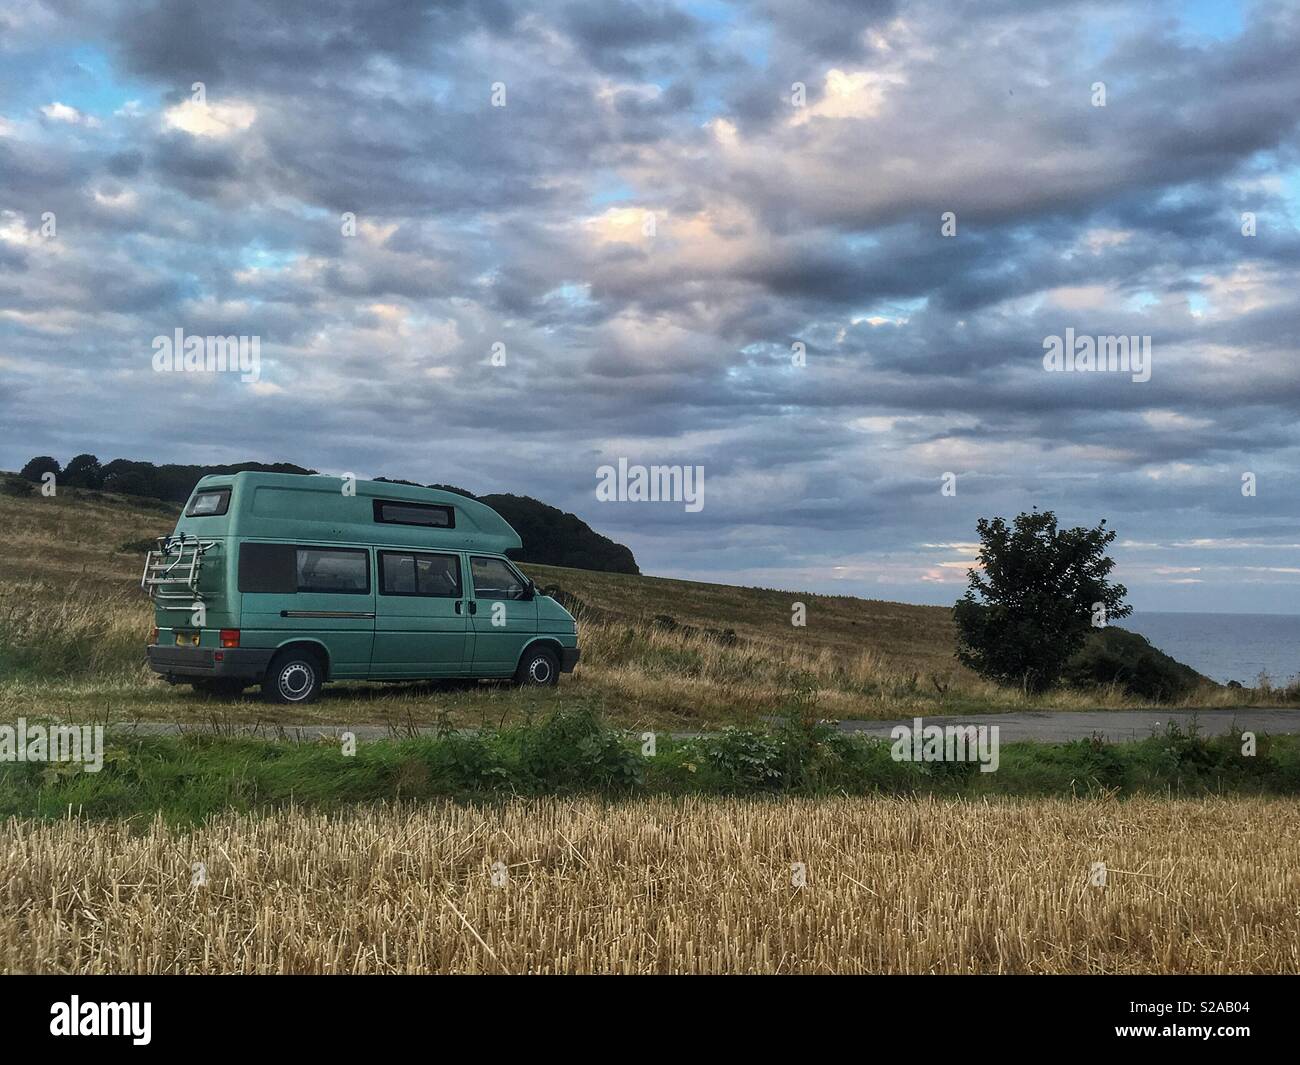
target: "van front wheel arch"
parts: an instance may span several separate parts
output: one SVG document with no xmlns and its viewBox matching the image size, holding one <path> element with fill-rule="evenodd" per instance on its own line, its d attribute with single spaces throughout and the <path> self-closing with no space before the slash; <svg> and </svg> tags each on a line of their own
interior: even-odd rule
<svg viewBox="0 0 1300 1065">
<path fill-rule="evenodd" d="M 325 667 L 321 655 L 310 647 L 298 646 L 282 649 L 271 661 L 262 685 L 262 693 L 265 701 L 282 704 L 299 704 L 313 702 L 319 695 L 324 681 Z"/>
<path fill-rule="evenodd" d="M 515 683 L 522 686 L 535 686 L 540 687 L 553 686 L 558 682 L 559 668 L 559 659 L 554 650 L 545 645 L 535 645 L 526 649 L 519 662 L 515 676 Z"/>
</svg>

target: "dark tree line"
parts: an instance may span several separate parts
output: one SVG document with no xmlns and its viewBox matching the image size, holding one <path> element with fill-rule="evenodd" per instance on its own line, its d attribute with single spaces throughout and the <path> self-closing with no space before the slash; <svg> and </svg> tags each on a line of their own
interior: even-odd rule
<svg viewBox="0 0 1300 1065">
<path fill-rule="evenodd" d="M 60 485 L 90 489 L 160 500 L 178 504 L 186 501 L 199 479 L 210 474 L 231 474 L 247 470 L 251 471 L 308 474 L 317 472 L 287 463 L 265 464 L 252 462 L 228 465 L 205 466 L 172 464 L 156 465 L 146 462 L 117 459 L 102 465 L 93 454 L 81 454 L 70 460 L 66 467 L 61 468 L 57 460 L 49 456 L 36 456 L 23 467 L 19 476 L 38 483 L 45 472 L 54 472 Z"/>
</svg>

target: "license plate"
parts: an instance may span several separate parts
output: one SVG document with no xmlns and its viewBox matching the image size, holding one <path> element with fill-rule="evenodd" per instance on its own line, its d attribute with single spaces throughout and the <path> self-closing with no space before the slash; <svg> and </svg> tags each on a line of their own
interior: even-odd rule
<svg viewBox="0 0 1300 1065">
<path fill-rule="evenodd" d="M 199 646 L 200 640 L 200 634 L 196 633 L 175 633 L 175 642 L 177 646 Z"/>
</svg>

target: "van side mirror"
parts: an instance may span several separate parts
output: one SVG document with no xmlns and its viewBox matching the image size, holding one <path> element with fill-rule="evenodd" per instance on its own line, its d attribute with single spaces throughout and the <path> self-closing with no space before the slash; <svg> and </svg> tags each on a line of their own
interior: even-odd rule
<svg viewBox="0 0 1300 1065">
<path fill-rule="evenodd" d="M 534 599 L 537 593 L 535 582 L 530 577 L 526 583 L 524 595 L 524 600 L 530 600 Z"/>
</svg>

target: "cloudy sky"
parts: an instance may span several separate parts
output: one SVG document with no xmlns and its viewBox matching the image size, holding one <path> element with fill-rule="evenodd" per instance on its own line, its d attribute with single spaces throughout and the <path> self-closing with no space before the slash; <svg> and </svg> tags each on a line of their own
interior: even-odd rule
<svg viewBox="0 0 1300 1065">
<path fill-rule="evenodd" d="M 261 460 L 535 495 L 631 546 L 646 573 L 925 602 L 952 602 L 962 590 L 977 518 L 1040 506 L 1072 524 L 1110 520 L 1122 579 L 1138 609 L 1300 611 L 1300 324 L 1300 15 L 1295 4 L 822 1 L 747 3 L 590 0 L 526 6 L 506 0 L 419 4 L 365 0 L 227 0 L 221 3 L 5 0 L 0 5 L 0 467 L 14 469 L 35 453 L 193 462 Z M 705 506 L 597 501 L 597 467 L 618 461 L 704 466 Z M 260 337 L 261 376 L 155 372 L 153 338 L 175 332 Z M 1151 337 L 1150 381 L 1120 372 L 1048 373 L 1043 341 L 1075 335 Z"/>
</svg>

